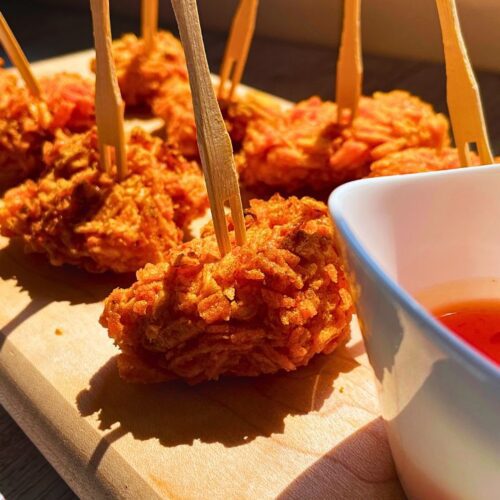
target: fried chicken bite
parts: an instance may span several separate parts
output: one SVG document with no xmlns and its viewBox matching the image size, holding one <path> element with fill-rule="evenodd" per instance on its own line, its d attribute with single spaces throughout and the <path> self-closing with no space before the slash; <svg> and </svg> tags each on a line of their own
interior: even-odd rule
<svg viewBox="0 0 500 500">
<path fill-rule="evenodd" d="M 121 350 L 118 365 L 121 377 L 130 382 L 149 383 L 181 378 L 191 383 L 217 379 L 221 376 L 254 376 L 276 372 L 280 370 L 290 371 L 307 364 L 315 354 L 332 352 L 348 335 L 353 306 L 335 239 L 334 229 L 324 204 L 308 197 L 284 199 L 276 194 L 268 201 L 252 200 L 246 213 L 247 241 L 243 246 L 237 246 L 229 217 L 233 249 L 221 259 L 212 225 L 207 225 L 200 237 L 171 250 L 165 262 L 155 265 L 148 265 L 137 273 L 137 282 L 127 289 L 115 289 L 107 299 L 100 321 Z"/>
<path fill-rule="evenodd" d="M 180 41 L 169 32 L 161 31 L 155 35 L 155 46 L 150 52 L 146 52 L 144 41 L 135 35 L 127 34 L 113 42 L 113 54 L 118 81 L 123 99 L 128 107 L 144 108 L 152 111 L 154 115 L 165 120 L 168 142 L 173 144 L 186 158 L 199 159 L 194 114 L 185 58 Z M 255 118 L 268 119 L 280 111 L 280 107 L 275 101 L 255 92 L 245 99 L 236 101 L 221 101 L 220 106 L 235 149 L 239 149 L 249 122 Z M 95 72 L 95 59 L 91 64 L 91 69 Z"/>
<path fill-rule="evenodd" d="M 43 167 L 42 156 L 42 146 L 45 141 L 52 140 L 57 129 L 61 128 L 73 132 L 83 130 L 89 127 L 95 122 L 94 105 L 94 84 L 78 75 L 63 73 L 40 79 L 42 99 L 35 98 L 21 83 L 16 75 L 2 68 L 0 63 L 0 190 L 2 191 L 31 177 L 36 177 Z"/>
<path fill-rule="evenodd" d="M 154 115 L 163 119 L 165 123 L 168 142 L 177 147 L 182 154 L 189 158 L 199 158 L 195 120 L 189 81 L 181 76 L 169 80 L 160 90 L 159 94 L 153 101 L 152 107 Z M 282 114 L 281 106 L 264 94 L 253 90 L 240 98 L 229 100 L 219 100 L 219 105 L 235 150 L 239 150 L 245 136 L 247 127 L 250 122 L 257 119 L 268 121 L 275 119 Z"/>
<path fill-rule="evenodd" d="M 97 134 L 94 128 L 85 133 L 69 135 L 59 132 L 54 143 L 46 143 L 44 150 L 45 171 L 38 181 L 29 180 L 6 193 L 0 211 L 0 229 L 3 236 L 20 238 L 24 244 L 25 251 L 45 254 L 53 265 L 72 264 L 93 272 L 113 271 L 118 273 L 135 271 L 149 262 L 162 262 L 170 248 L 181 243 L 184 229 L 193 219 L 203 214 L 208 205 L 203 178 L 196 164 L 188 162 L 168 145 L 137 128 L 132 132 L 127 145 L 128 176 L 119 183 L 114 178 L 114 172 L 108 175 L 98 168 L 99 159 Z"/>
<path fill-rule="evenodd" d="M 390 154 L 374 162 L 370 167 L 370 173 L 369 177 L 374 177 L 427 172 L 452 169 L 461 167 L 457 149 L 448 147 L 441 150 L 437 150 L 432 148 L 412 148 Z M 472 154 L 472 162 L 474 166 L 480 165 L 480 161 L 476 154 Z"/>
<path fill-rule="evenodd" d="M 330 190 L 339 184 L 369 175 L 371 163 L 389 154 L 409 148 L 420 147 L 442 148 L 449 144 L 448 121 L 443 115 L 435 113 L 430 105 L 404 91 L 394 91 L 387 93 L 376 92 L 372 97 L 361 97 L 357 116 L 350 127 L 340 127 L 337 121 L 337 107 L 335 103 L 322 101 L 317 97 L 313 97 L 296 105 L 276 120 L 255 120 L 250 123 L 237 163 L 242 183 L 254 191 L 278 190 L 284 192 L 295 192 L 305 189 L 320 191 Z"/>
<path fill-rule="evenodd" d="M 112 48 L 117 78 L 123 99 L 128 107 L 137 107 L 150 108 L 152 99 L 156 96 L 161 85 L 166 85 L 169 79 L 175 77 L 180 77 L 187 80 L 187 68 L 183 50 L 180 41 L 168 31 L 158 31 L 154 38 L 154 48 L 146 53 L 144 40 L 133 34 L 125 34 L 119 39 L 113 42 Z M 95 72 L 95 59 L 91 64 L 91 69 Z"/>
<path fill-rule="evenodd" d="M 65 72 L 39 78 L 43 99 L 46 103 L 52 115 L 52 121 L 51 126 L 52 130 L 63 129 L 72 132 L 83 132 L 89 130 L 95 123 L 95 83 L 91 80 L 74 73 Z"/>
</svg>

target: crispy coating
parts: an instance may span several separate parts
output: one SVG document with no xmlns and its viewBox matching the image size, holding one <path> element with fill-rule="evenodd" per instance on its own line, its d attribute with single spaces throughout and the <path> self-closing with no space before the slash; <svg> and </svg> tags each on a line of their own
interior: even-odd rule
<svg viewBox="0 0 500 500">
<path fill-rule="evenodd" d="M 341 261 L 335 243 L 334 230 L 325 205 L 311 198 L 282 198 L 277 194 L 268 201 L 252 200 L 246 213 L 247 243 L 240 247 L 236 246 L 231 232 L 233 250 L 220 258 L 212 225 L 206 227 L 201 237 L 172 250 L 166 261 L 157 265 L 148 265 L 137 273 L 137 282 L 127 289 L 115 289 L 107 299 L 101 321 L 122 351 L 118 361 L 120 375 L 128 381 L 147 383 L 182 378 L 191 383 L 216 379 L 223 375 L 254 376 L 283 370 L 290 371 L 307 364 L 316 353 L 331 353 L 348 335 L 353 306 Z"/>
<path fill-rule="evenodd" d="M 307 189 L 318 191 L 330 190 L 339 184 L 368 175 L 371 163 L 391 153 L 413 147 L 426 146 L 441 149 L 449 144 L 448 121 L 443 115 L 435 113 L 430 105 L 404 91 L 395 91 L 387 93 L 376 92 L 372 97 L 361 97 L 357 119 L 348 127 L 340 127 L 337 122 L 337 108 L 335 103 L 322 101 L 316 96 L 298 104 L 275 121 L 256 120 L 249 125 L 243 145 L 243 154 L 239 155 L 237 162 L 242 183 L 253 189 L 268 189 L 291 192 Z"/>
<path fill-rule="evenodd" d="M 26 251 L 46 254 L 52 265 L 73 264 L 92 272 L 133 272 L 150 262 L 158 262 L 164 259 L 169 249 L 182 241 L 184 227 L 205 211 L 208 205 L 203 179 L 196 165 L 187 161 L 158 138 L 153 138 L 138 128 L 133 131 L 127 146 L 129 175 L 122 182 L 117 182 L 109 175 L 98 170 L 98 147 L 96 130 L 92 129 L 86 133 L 69 135 L 60 132 L 54 143 L 46 143 L 44 150 L 46 169 L 38 181 L 29 180 L 6 193 L 0 212 L 1 233 L 7 237 L 21 237 Z"/>
<path fill-rule="evenodd" d="M 437 150 L 432 148 L 412 148 L 390 154 L 371 164 L 369 177 L 374 177 L 427 172 L 452 169 L 461 167 L 457 150 L 453 148 L 446 147 L 441 150 Z M 481 164 L 476 154 L 472 154 L 472 164 L 477 165 Z"/>
<path fill-rule="evenodd" d="M 168 81 L 162 88 L 153 103 L 153 113 L 165 121 L 168 141 L 176 147 L 185 156 L 189 158 L 199 158 L 195 120 L 189 81 L 181 77 L 177 77 Z M 235 151 L 239 150 L 245 136 L 247 127 L 250 122 L 257 119 L 268 121 L 276 119 L 282 113 L 281 106 L 264 94 L 253 90 L 241 98 L 232 100 L 218 100 Z"/>
<path fill-rule="evenodd" d="M 188 158 L 197 158 L 198 152 L 196 133 L 190 89 L 188 80 L 180 76 L 170 79 L 163 85 L 158 94 L 152 103 L 152 110 L 154 115 L 160 117 L 165 121 L 166 133 L 168 142 L 174 145 L 182 154 Z"/>
<path fill-rule="evenodd" d="M 95 123 L 95 95 L 94 93 L 95 85 L 93 81 L 74 73 L 63 72 L 54 75 L 42 77 L 39 80 L 43 98 L 47 105 L 52 115 L 52 120 L 51 127 L 52 131 L 59 129 L 64 129 L 73 132 L 81 132 L 86 131 L 92 127 Z"/>
<path fill-rule="evenodd" d="M 23 181 L 24 179 L 37 176 L 43 167 L 42 156 L 42 146 L 45 141 L 52 140 L 57 129 L 63 128 L 73 132 L 90 127 L 95 120 L 94 111 L 94 88 L 93 83 L 77 75 L 63 73 L 39 79 L 43 100 L 35 99 L 25 87 L 21 85 L 17 76 L 0 67 L 0 190 L 4 190 Z"/>
<path fill-rule="evenodd" d="M 41 168 L 41 153 L 43 142 L 50 137 L 49 130 L 52 118 L 46 104 L 32 99 L 27 90 L 20 85 L 17 76 L 0 68 L 0 190 L 3 190 L 32 175 Z"/>
<path fill-rule="evenodd" d="M 176 147 L 187 158 L 199 159 L 193 108 L 184 53 L 180 41 L 169 32 L 161 31 L 156 34 L 154 49 L 148 53 L 145 52 L 144 40 L 132 34 L 127 34 L 113 42 L 113 53 L 119 86 L 125 103 L 130 107 L 151 108 L 155 116 L 165 119 L 168 141 Z M 235 149 L 239 149 L 249 122 L 255 118 L 269 119 L 273 115 L 278 114 L 279 106 L 272 100 L 255 92 L 242 101 L 219 102 Z M 95 61 L 91 62 L 91 69 L 95 71 Z"/>
<path fill-rule="evenodd" d="M 132 107 L 142 107 L 149 108 L 152 100 L 157 94 L 161 85 L 165 85 L 170 78 L 177 77 L 187 79 L 187 69 L 183 50 L 180 41 L 169 32 L 160 31 L 155 35 L 154 47 L 149 53 L 145 51 L 145 45 L 143 39 L 133 34 L 126 34 L 114 42 L 112 47 L 117 77 L 122 96 L 127 106 Z M 91 69 L 95 72 L 95 59 L 91 64 Z"/>
</svg>

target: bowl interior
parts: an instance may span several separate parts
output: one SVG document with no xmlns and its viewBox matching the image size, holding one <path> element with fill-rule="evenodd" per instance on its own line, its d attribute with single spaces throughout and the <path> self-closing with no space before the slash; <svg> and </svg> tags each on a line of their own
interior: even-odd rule
<svg viewBox="0 0 500 500">
<path fill-rule="evenodd" d="M 337 222 L 347 227 L 364 250 L 394 280 L 412 294 L 445 282 L 485 277 L 500 277 L 500 165 L 443 172 L 392 177 L 355 182 L 339 188 L 331 197 L 330 204 Z"/>
</svg>

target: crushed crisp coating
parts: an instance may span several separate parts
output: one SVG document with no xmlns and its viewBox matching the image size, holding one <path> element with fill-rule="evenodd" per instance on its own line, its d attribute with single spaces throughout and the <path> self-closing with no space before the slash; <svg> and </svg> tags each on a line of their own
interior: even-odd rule
<svg viewBox="0 0 500 500">
<path fill-rule="evenodd" d="M 317 96 L 299 103 L 276 120 L 255 120 L 250 123 L 243 145 L 243 150 L 237 161 L 241 181 L 248 187 L 255 189 L 268 189 L 292 192 L 308 189 L 319 191 L 329 190 L 342 183 L 368 175 L 371 163 L 389 154 L 408 148 L 424 146 L 440 149 L 449 144 L 448 121 L 443 115 L 435 113 L 430 105 L 404 91 L 395 91 L 387 93 L 376 92 L 372 97 L 361 97 L 358 115 L 350 127 L 343 128 L 337 124 L 337 107 L 335 103 L 321 101 Z"/>
<path fill-rule="evenodd" d="M 169 142 L 179 149 L 182 154 L 189 158 L 199 158 L 195 120 L 189 81 L 185 78 L 177 77 L 168 81 L 160 90 L 158 96 L 153 102 L 153 113 L 165 121 L 167 136 Z M 235 151 L 239 150 L 245 136 L 248 124 L 253 120 L 260 119 L 270 121 L 281 115 L 281 106 L 264 94 L 253 90 L 241 98 L 230 100 L 219 100 L 219 104 Z"/>
<path fill-rule="evenodd" d="M 34 98 L 20 82 L 17 76 L 2 68 L 2 63 L 0 59 L 0 190 L 4 190 L 28 178 L 37 176 L 43 167 L 42 156 L 42 148 L 45 141 L 53 139 L 56 130 L 60 128 L 73 132 L 85 129 L 94 124 L 94 84 L 78 75 L 63 73 L 39 79 L 43 100 Z"/>
<path fill-rule="evenodd" d="M 390 154 L 383 158 L 372 163 L 370 170 L 370 177 L 375 177 L 404 174 L 419 173 L 460 168 L 461 166 L 457 150 L 453 148 L 446 147 L 441 150 L 437 150 L 432 148 L 412 148 Z M 480 161 L 476 154 L 471 155 L 473 165 L 479 165 Z"/>
<path fill-rule="evenodd" d="M 183 50 L 180 41 L 169 32 L 159 31 L 154 38 L 154 47 L 150 52 L 146 52 L 144 40 L 133 34 L 125 34 L 119 39 L 113 42 L 112 49 L 117 77 L 122 96 L 127 106 L 132 107 L 141 107 L 150 108 L 152 100 L 157 94 L 161 85 L 165 85 L 170 78 L 177 77 L 187 78 L 187 68 Z M 95 59 L 91 64 L 91 69 L 95 72 Z"/>
<path fill-rule="evenodd" d="M 47 105 L 52 115 L 52 120 L 51 127 L 52 131 L 59 129 L 68 130 L 72 132 L 83 132 L 91 128 L 95 123 L 95 93 L 94 95 L 95 84 L 92 80 L 84 78 L 79 74 L 64 72 L 53 75 L 42 77 L 39 80 L 43 98 Z"/>
<path fill-rule="evenodd" d="M 151 109 L 153 114 L 165 120 L 168 142 L 173 144 L 186 158 L 199 159 L 195 122 L 185 57 L 180 41 L 169 32 L 161 31 L 155 35 L 155 47 L 146 54 L 143 40 L 132 34 L 127 34 L 113 42 L 113 53 L 118 81 L 123 98 L 127 106 Z M 247 98 L 237 101 L 221 101 L 220 105 L 235 149 L 239 149 L 249 122 L 256 118 L 264 119 L 278 113 L 280 106 L 272 100 L 255 92 Z M 95 72 L 95 61 L 92 61 L 91 68 Z"/>
<path fill-rule="evenodd" d="M 121 183 L 114 180 L 114 172 L 109 175 L 98 169 L 98 144 L 96 131 L 94 127 L 86 133 L 69 135 L 59 132 L 54 143 L 46 143 L 44 150 L 46 169 L 38 181 L 29 180 L 6 193 L 0 212 L 1 234 L 10 237 L 21 237 L 27 252 L 45 253 L 53 265 L 73 264 L 92 272 L 133 272 L 150 262 L 158 262 L 164 259 L 169 249 L 182 241 L 183 228 L 206 210 L 208 204 L 203 179 L 197 165 L 186 160 L 158 138 L 153 138 L 138 128 L 133 131 L 127 145 L 127 154 L 129 174 Z"/>
<path fill-rule="evenodd" d="M 268 201 L 252 200 L 246 213 L 247 241 L 244 246 L 235 246 L 233 230 L 231 234 L 233 250 L 220 258 L 212 225 L 206 226 L 201 237 L 172 250 L 164 263 L 148 265 L 137 273 L 137 282 L 127 289 L 115 289 L 107 299 L 101 321 L 122 351 L 118 361 L 120 376 L 129 381 L 147 383 L 181 377 L 191 383 L 216 379 L 223 375 L 254 376 L 283 370 L 290 371 L 307 364 L 316 353 L 331 353 L 348 335 L 353 306 L 340 257 L 335 243 L 334 230 L 325 205 L 311 198 L 282 198 L 277 194 Z"/>
</svg>

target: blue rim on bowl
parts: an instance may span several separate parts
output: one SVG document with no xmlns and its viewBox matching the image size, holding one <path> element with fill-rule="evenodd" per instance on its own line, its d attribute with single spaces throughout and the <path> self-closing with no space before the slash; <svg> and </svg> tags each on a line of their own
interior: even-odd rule
<svg viewBox="0 0 500 500">
<path fill-rule="evenodd" d="M 345 217 L 341 199 L 351 190 L 362 184 L 372 184 L 395 181 L 400 177 L 366 179 L 348 183 L 337 188 L 329 197 L 329 205 L 335 224 L 352 251 L 364 266 L 367 272 L 378 281 L 381 285 L 414 320 L 425 328 L 421 328 L 430 339 L 436 341 L 460 360 L 465 361 L 468 368 L 475 371 L 478 376 L 487 377 L 489 382 L 493 382 L 500 387 L 500 368 L 458 337 L 439 322 L 402 287 L 383 270 L 355 235 Z M 424 176 L 443 176 L 456 174 L 457 170 L 405 175 L 405 179 L 420 178 Z M 481 167 L 474 167 L 475 171 L 495 168 L 500 170 L 500 164 Z"/>
</svg>

